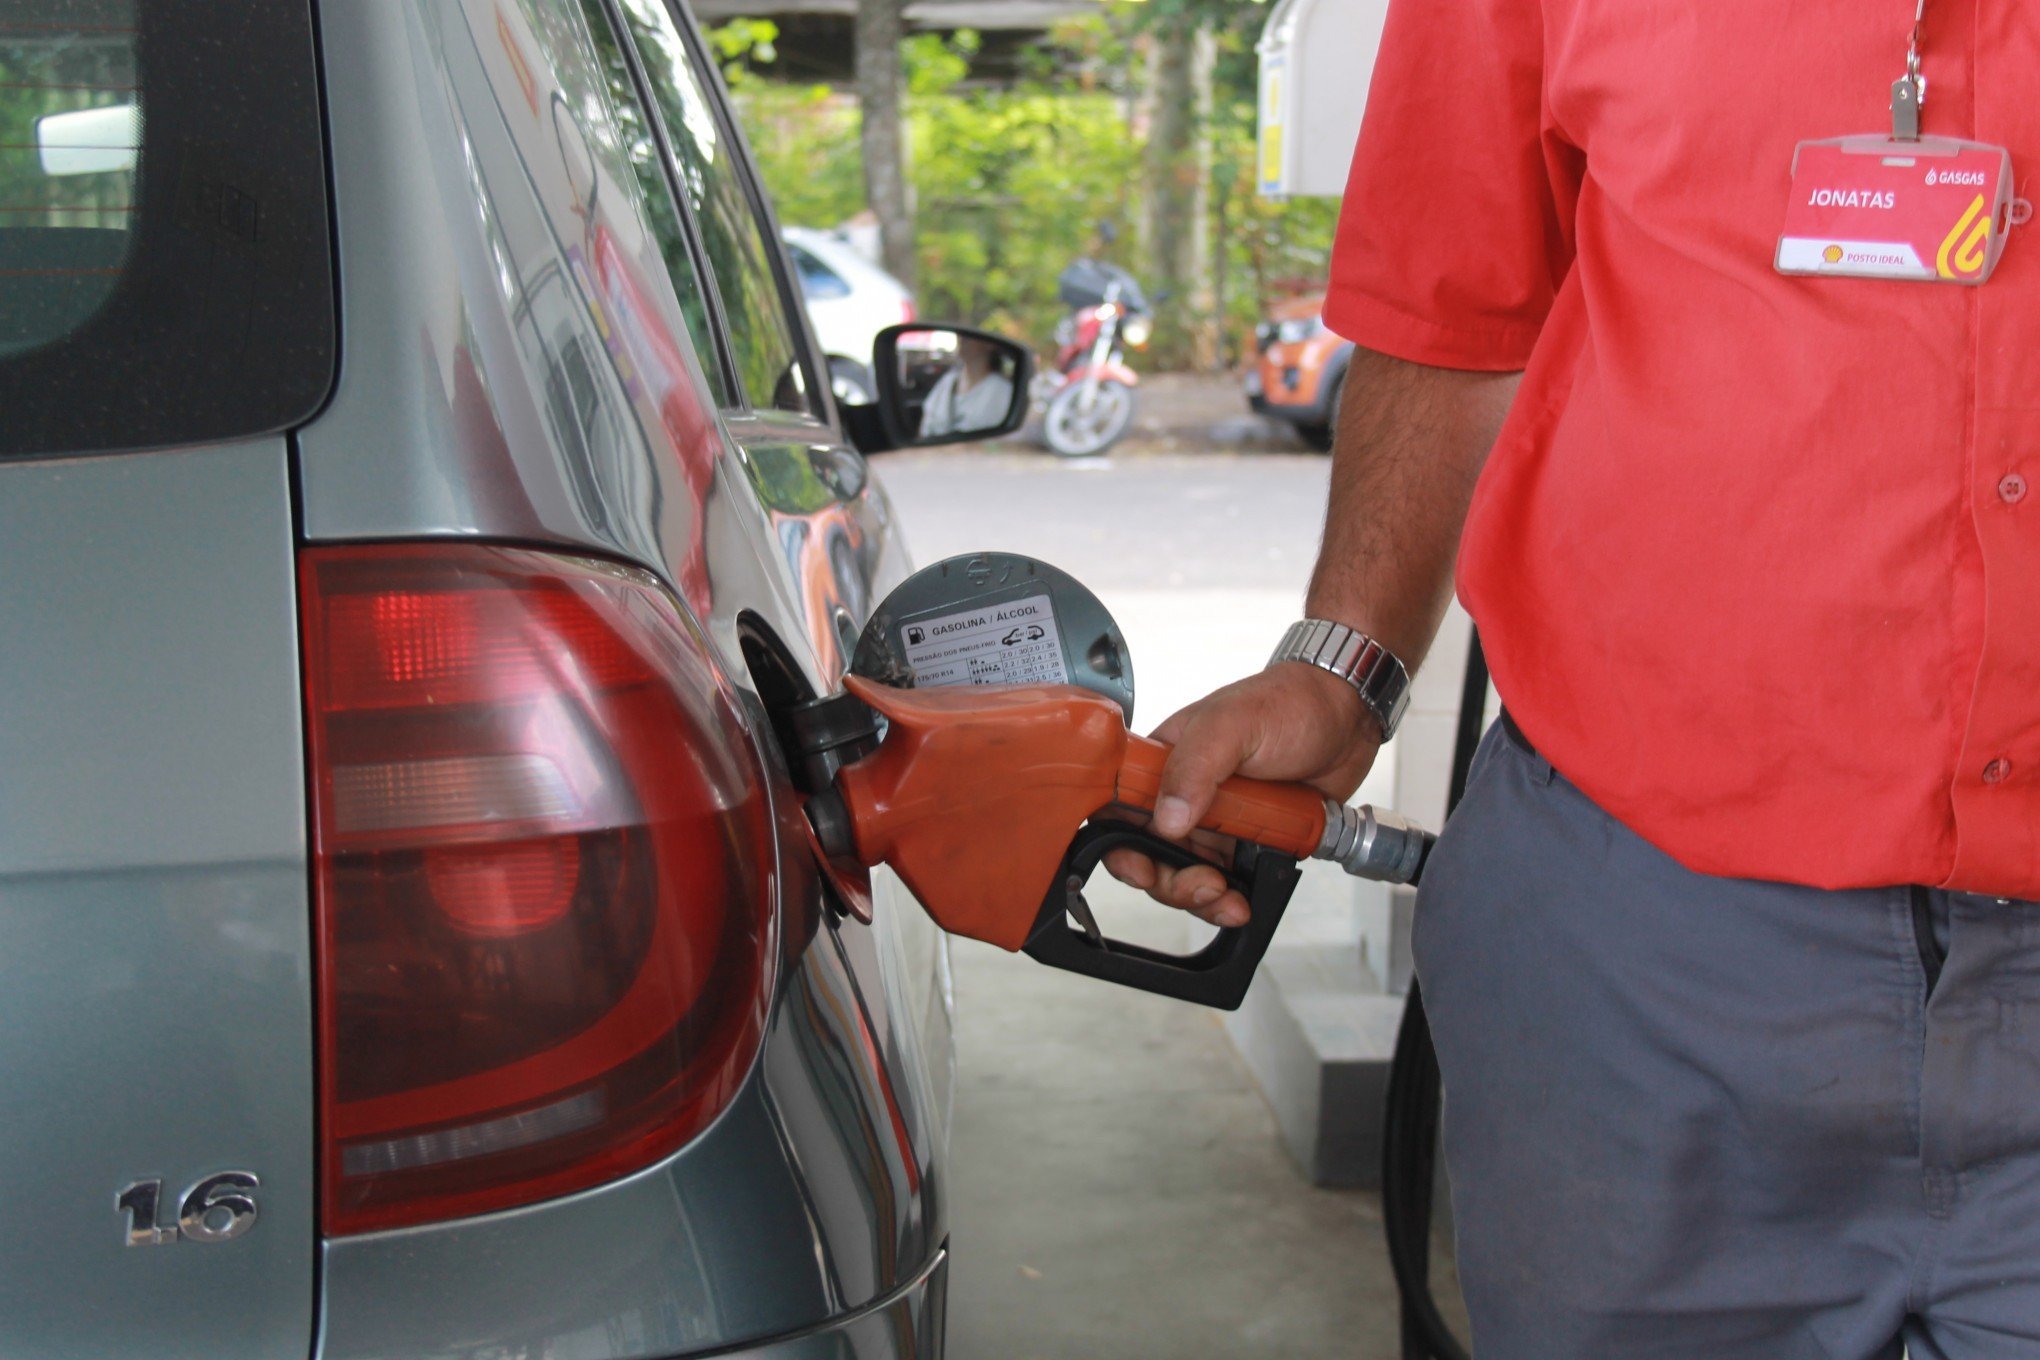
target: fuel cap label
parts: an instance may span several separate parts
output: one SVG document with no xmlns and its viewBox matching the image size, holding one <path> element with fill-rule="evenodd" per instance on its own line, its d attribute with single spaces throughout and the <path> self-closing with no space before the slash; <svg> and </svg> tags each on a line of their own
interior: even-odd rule
<svg viewBox="0 0 2040 1360">
<path fill-rule="evenodd" d="M 918 686 L 1050 684 L 1069 683 L 1055 613 L 1047 593 L 904 623 L 900 631 L 902 648 Z"/>
<path fill-rule="evenodd" d="M 865 621 L 854 648 L 850 670 L 856 676 L 896 688 L 1017 685 L 1076 684 L 1113 699 L 1131 722 L 1134 697 L 1133 668 L 1123 635 L 1098 596 L 1055 566 L 1020 554 L 988 551 L 950 557 L 917 571 L 878 602 Z"/>
</svg>

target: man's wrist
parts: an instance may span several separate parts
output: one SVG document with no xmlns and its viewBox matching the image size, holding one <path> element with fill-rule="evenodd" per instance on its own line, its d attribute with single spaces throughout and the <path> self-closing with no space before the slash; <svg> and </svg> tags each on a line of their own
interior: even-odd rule
<svg viewBox="0 0 2040 1360">
<path fill-rule="evenodd" d="M 1377 747 L 1386 744 L 1380 721 L 1353 685 L 1341 677 L 1318 667 L 1299 662 L 1271 662 L 1266 672 L 1281 677 L 1286 686 L 1302 686 L 1329 709 L 1335 710 L 1349 726 L 1351 742 L 1363 742 Z"/>
<path fill-rule="evenodd" d="M 1271 655 L 1269 666 L 1290 662 L 1316 667 L 1350 684 L 1376 722 L 1383 742 L 1392 737 L 1408 704 L 1410 677 L 1406 665 L 1377 640 L 1357 629 L 1330 619 L 1308 618 L 1291 625 Z"/>
</svg>

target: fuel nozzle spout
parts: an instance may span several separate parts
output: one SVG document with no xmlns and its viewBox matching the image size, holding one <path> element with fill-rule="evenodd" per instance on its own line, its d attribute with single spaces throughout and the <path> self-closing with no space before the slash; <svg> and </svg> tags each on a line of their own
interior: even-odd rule
<svg viewBox="0 0 2040 1360">
<path fill-rule="evenodd" d="M 1367 806 L 1344 806 L 1304 785 L 1275 783 L 1236 777 L 1221 784 L 1200 824 L 1205 828 L 1294 855 L 1338 863 L 1351 876 L 1392 883 L 1414 883 L 1436 836 L 1396 813 Z M 1151 739 L 1128 735 L 1114 797 L 1119 805 L 1153 810 L 1171 748 Z"/>
<path fill-rule="evenodd" d="M 1347 806 L 1325 799 L 1325 830 L 1312 858 L 1338 863 L 1347 873 L 1357 877 L 1396 884 L 1411 884 L 1419 879 L 1436 836 L 1396 813 L 1367 806 Z"/>
</svg>

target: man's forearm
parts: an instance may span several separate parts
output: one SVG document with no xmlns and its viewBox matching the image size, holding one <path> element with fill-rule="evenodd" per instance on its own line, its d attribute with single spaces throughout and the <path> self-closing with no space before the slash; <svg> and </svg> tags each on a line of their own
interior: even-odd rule
<svg viewBox="0 0 2040 1360">
<path fill-rule="evenodd" d="M 1519 376 L 1433 368 L 1397 360 L 1363 348 L 1354 350 L 1341 398 L 1324 537 L 1308 595 L 1309 614 L 1364 630 L 1415 670 L 1427 652 L 1451 599 L 1453 563 L 1474 485 L 1516 390 Z"/>
</svg>

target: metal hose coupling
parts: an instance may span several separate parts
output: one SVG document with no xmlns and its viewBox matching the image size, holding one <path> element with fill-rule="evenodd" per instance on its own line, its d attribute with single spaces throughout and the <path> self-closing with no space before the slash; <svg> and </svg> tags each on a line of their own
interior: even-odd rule
<svg viewBox="0 0 2040 1360">
<path fill-rule="evenodd" d="M 1327 799 L 1325 833 L 1313 857 L 1338 863 L 1349 875 L 1390 883 L 1412 883 L 1418 879 L 1435 836 L 1396 813 L 1367 806 L 1351 807 Z"/>
</svg>

